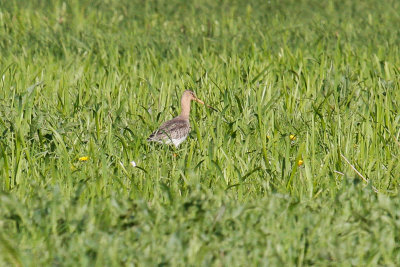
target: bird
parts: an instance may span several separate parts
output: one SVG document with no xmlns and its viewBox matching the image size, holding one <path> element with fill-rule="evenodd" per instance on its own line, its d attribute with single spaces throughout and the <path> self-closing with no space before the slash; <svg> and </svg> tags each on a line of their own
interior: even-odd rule
<svg viewBox="0 0 400 267">
<path fill-rule="evenodd" d="M 205 105 L 203 101 L 197 98 L 194 92 L 189 90 L 185 90 L 181 98 L 181 111 L 180 115 L 170 120 L 165 122 L 156 130 L 148 137 L 147 141 L 152 142 L 156 142 L 166 144 L 173 144 L 177 148 L 181 143 L 185 141 L 189 134 L 191 130 L 189 119 L 190 110 L 191 106 L 191 101 L 195 101 L 203 105 Z"/>
</svg>

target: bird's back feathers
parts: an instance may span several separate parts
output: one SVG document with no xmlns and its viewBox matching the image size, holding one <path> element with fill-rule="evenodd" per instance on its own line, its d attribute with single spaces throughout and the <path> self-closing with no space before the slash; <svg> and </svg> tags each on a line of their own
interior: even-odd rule
<svg viewBox="0 0 400 267">
<path fill-rule="evenodd" d="M 169 144 L 170 143 L 174 143 L 177 147 L 187 137 L 191 130 L 190 125 L 188 118 L 183 118 L 179 116 L 175 118 L 164 123 L 155 131 L 151 134 L 147 140 Z"/>
</svg>

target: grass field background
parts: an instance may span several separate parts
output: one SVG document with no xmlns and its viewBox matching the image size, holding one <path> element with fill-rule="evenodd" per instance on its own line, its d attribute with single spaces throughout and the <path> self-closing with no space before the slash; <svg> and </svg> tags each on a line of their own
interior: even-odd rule
<svg viewBox="0 0 400 267">
<path fill-rule="evenodd" d="M 30 1 L 0 1 L 0 265 L 29 266 L 323 266 L 396 266 L 400 261 L 400 112 L 400 1 L 300 1 L 296 0 L 246 1 L 118 1 Z M 145 138 L 164 121 L 179 114 L 179 99 L 185 89 L 194 90 L 200 99 L 219 110 L 215 112 L 195 103 L 191 112 L 192 134 L 178 149 L 147 143 Z M 138 167 L 132 167 L 129 161 L 135 161 Z"/>
</svg>

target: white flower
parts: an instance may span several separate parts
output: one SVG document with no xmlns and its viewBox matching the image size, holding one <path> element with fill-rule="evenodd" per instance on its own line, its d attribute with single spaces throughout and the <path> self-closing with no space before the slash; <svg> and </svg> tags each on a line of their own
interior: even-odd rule
<svg viewBox="0 0 400 267">
<path fill-rule="evenodd" d="M 130 163 L 132 167 L 136 167 L 136 165 L 135 161 L 131 161 Z"/>
</svg>

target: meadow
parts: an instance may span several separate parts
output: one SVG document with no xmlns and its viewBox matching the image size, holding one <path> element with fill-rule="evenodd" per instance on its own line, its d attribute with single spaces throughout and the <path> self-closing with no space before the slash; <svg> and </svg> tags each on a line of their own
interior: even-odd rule
<svg viewBox="0 0 400 267">
<path fill-rule="evenodd" d="M 398 266 L 400 259 L 400 2 L 371 0 L 356 1 L 282 0 L 261 1 L 165 0 L 152 1 L 108 0 L 33 1 L 11 0 L 0 2 L 0 266 L 379 266 Z M 178 149 L 146 142 L 146 138 L 162 123 L 180 113 L 179 98 L 187 88 L 218 111 L 193 103 L 191 115 L 192 133 Z"/>
</svg>

